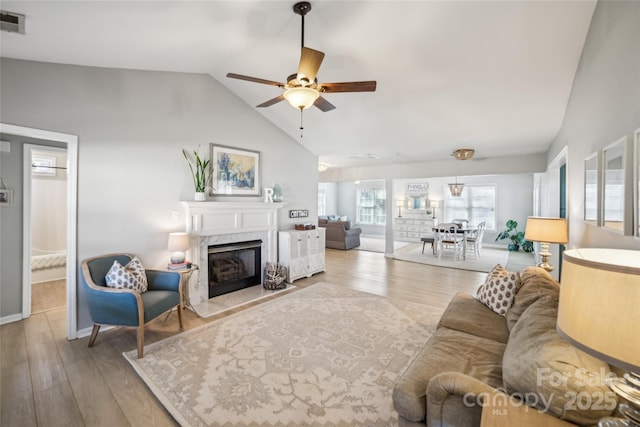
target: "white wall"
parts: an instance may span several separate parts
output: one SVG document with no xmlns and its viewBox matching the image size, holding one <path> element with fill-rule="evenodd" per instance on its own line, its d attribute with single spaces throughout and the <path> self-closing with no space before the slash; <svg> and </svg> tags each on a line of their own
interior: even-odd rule
<svg viewBox="0 0 640 427">
<path fill-rule="evenodd" d="M 355 195 L 356 191 L 355 182 L 339 182 L 338 185 L 338 207 L 339 215 L 343 216 L 347 216 L 349 220 L 355 223 L 356 217 Z"/>
<path fill-rule="evenodd" d="M 584 161 L 588 156 L 624 136 L 632 134 L 634 130 L 640 128 L 640 1 L 599 1 L 596 7 L 574 82 L 563 125 L 548 151 L 548 164 L 567 146 L 569 242 L 569 247 L 598 247 L 640 249 L 640 239 L 630 236 L 624 236 L 583 222 L 584 198 Z"/>
<path fill-rule="evenodd" d="M 78 205 L 78 260 L 105 253 L 123 251 L 138 254 L 146 266 L 163 267 L 169 256 L 166 246 L 169 232 L 184 229 L 184 217 L 173 220 L 173 212 L 180 209 L 179 200 L 192 200 L 194 189 L 187 164 L 181 153 L 182 148 L 208 153 L 210 142 L 261 151 L 263 187 L 279 183 L 282 187 L 286 206 L 279 215 L 280 228 L 293 228 L 294 220 L 288 218 L 288 209 L 308 209 L 310 218 L 317 216 L 317 157 L 271 124 L 258 113 L 208 75 L 95 68 L 26 61 L 1 58 L 0 69 L 2 123 L 74 134 L 79 136 Z M 2 295 L 1 318 L 21 312 L 21 277 L 14 269 L 20 269 L 22 260 L 16 254 L 22 243 L 15 234 L 5 240 L 5 228 L 22 229 L 22 218 L 18 215 L 2 215 L 3 236 L 0 251 L 2 266 L 0 289 Z M 79 289 L 78 330 L 90 326 L 90 318 L 84 302 L 83 290 Z M 3 152 L 2 163 L 4 169 L 5 157 Z"/>
</svg>

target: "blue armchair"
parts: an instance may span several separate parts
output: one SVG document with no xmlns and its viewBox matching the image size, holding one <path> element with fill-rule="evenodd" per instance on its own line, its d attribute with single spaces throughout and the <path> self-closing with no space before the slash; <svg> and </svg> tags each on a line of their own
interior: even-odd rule
<svg viewBox="0 0 640 427">
<path fill-rule="evenodd" d="M 146 269 L 146 273 L 148 284 L 148 290 L 142 293 L 128 289 L 115 289 L 106 286 L 105 276 L 116 259 L 124 266 L 134 257 L 129 254 L 108 254 L 84 260 L 81 264 L 82 273 L 81 277 L 87 293 L 87 298 L 90 315 L 94 324 L 88 346 L 93 347 L 101 325 L 133 326 L 137 328 L 138 359 L 143 357 L 144 341 L 144 324 L 170 309 L 177 306 L 180 329 L 183 329 L 182 304 L 182 282 L 180 274 L 176 272 Z"/>
</svg>

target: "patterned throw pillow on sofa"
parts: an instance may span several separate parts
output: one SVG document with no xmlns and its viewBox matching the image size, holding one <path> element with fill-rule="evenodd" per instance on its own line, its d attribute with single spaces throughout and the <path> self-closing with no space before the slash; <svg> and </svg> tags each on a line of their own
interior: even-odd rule
<svg viewBox="0 0 640 427">
<path fill-rule="evenodd" d="M 509 272 L 498 263 L 489 273 L 483 285 L 479 287 L 476 293 L 476 298 L 485 305 L 496 313 L 505 316 L 514 301 L 515 296 L 521 285 L 519 272 Z"/>
<path fill-rule="evenodd" d="M 122 266 L 116 259 L 105 277 L 106 285 L 109 287 L 119 289 L 128 289 L 135 290 L 139 292 L 147 292 L 147 281 L 145 269 L 136 255 L 126 266 Z"/>
</svg>

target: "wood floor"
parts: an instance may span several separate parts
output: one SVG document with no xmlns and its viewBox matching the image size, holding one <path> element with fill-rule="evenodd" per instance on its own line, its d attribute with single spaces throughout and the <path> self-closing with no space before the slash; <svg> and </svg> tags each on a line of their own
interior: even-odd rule
<svg viewBox="0 0 640 427">
<path fill-rule="evenodd" d="M 32 314 L 38 313 L 58 308 L 64 308 L 66 303 L 66 279 L 61 279 L 57 280 L 54 280 L 32 284 L 31 298 L 32 300 L 31 306 Z"/>
<path fill-rule="evenodd" d="M 87 348 L 88 337 L 71 341 L 66 340 L 66 313 L 64 308 L 34 314 L 30 319 L 0 326 L 0 357 L 1 379 L 0 398 L 1 426 L 173 426 L 177 425 L 124 359 L 121 352 L 136 349 L 136 331 L 131 328 L 118 328 L 100 333 L 94 348 Z M 322 281 L 372 293 L 444 308 L 457 291 L 472 292 L 485 279 L 486 273 L 441 268 L 385 258 L 383 254 L 363 251 L 342 251 L 326 249 L 326 272 L 295 282 L 294 292 Z M 147 344 L 178 333 L 177 316 L 173 315 L 165 322 L 163 315 L 146 325 L 145 338 Z M 228 315 L 228 313 L 202 320 L 186 309 L 185 314 L 185 329 L 190 329 Z"/>
</svg>

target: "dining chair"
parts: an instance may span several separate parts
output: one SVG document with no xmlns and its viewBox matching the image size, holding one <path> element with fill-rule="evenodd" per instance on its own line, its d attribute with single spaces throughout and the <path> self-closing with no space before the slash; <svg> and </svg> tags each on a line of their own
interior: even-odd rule
<svg viewBox="0 0 640 427">
<path fill-rule="evenodd" d="M 467 252 L 473 252 L 476 258 L 479 259 L 482 246 L 482 242 L 484 233 L 486 226 L 486 222 L 482 221 L 477 225 L 477 230 L 467 237 Z"/>
<path fill-rule="evenodd" d="M 448 249 L 453 249 L 454 260 L 457 260 L 458 255 L 462 255 L 461 251 L 463 242 L 463 235 L 458 233 L 457 231 L 460 227 L 456 224 L 451 223 L 449 224 L 442 224 L 438 226 L 439 230 L 439 241 L 438 258 L 441 259 L 443 252 Z"/>
<path fill-rule="evenodd" d="M 467 219 L 453 219 L 452 222 L 459 225 L 460 228 L 465 228 L 468 226 L 469 222 L 469 220 Z"/>
<path fill-rule="evenodd" d="M 131 289 L 112 288 L 107 286 L 105 277 L 110 270 L 116 260 L 124 267 L 134 258 L 132 254 L 116 253 L 85 259 L 81 264 L 81 280 L 84 285 L 90 316 L 94 324 L 88 346 L 92 347 L 96 340 L 101 325 L 131 326 L 137 328 L 137 341 L 138 359 L 143 358 L 144 342 L 144 325 L 161 314 L 177 306 L 180 330 L 183 328 L 182 297 L 182 283 L 180 273 L 172 271 L 145 269 L 145 273 L 147 281 L 147 290 L 143 292 Z"/>
</svg>

